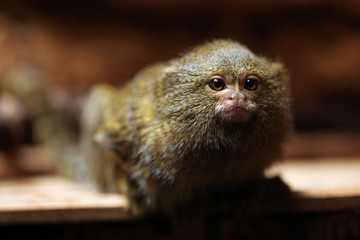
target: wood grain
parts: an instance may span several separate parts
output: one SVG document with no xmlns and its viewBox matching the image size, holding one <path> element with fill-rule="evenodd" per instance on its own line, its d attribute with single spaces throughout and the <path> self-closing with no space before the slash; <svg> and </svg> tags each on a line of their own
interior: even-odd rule
<svg viewBox="0 0 360 240">
<path fill-rule="evenodd" d="M 97 193 L 86 187 L 75 183 L 56 175 L 43 175 L 28 177 L 16 177 L 0 181 L 0 224 L 51 222 L 95 221 L 116 220 L 125 220 L 130 218 L 125 209 L 127 203 L 123 195 L 111 194 L 103 194 Z M 279 175 L 289 186 L 293 192 L 290 196 L 267 201 L 260 204 L 259 213 L 291 213 L 314 212 L 326 212 L 347 211 L 360 208 L 360 157 L 350 158 L 330 158 L 312 161 L 301 159 L 283 162 L 274 166 L 267 171 L 267 176 Z"/>
<path fill-rule="evenodd" d="M 129 217 L 125 210 L 126 201 L 123 196 L 115 194 L 103 194 L 97 193 L 86 187 L 72 182 L 59 176 L 53 175 L 48 176 L 22 177 L 0 181 L 0 223 L 45 222 L 51 221 L 55 222 L 64 221 L 84 221 L 115 220 L 120 220 Z"/>
</svg>

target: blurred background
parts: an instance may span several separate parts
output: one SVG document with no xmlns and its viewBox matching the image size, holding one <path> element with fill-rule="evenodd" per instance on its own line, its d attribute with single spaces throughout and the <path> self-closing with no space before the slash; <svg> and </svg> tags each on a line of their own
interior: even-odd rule
<svg viewBox="0 0 360 240">
<path fill-rule="evenodd" d="M 78 113 L 77 107 L 91 86 L 100 82 L 108 82 L 116 85 L 120 85 L 131 78 L 135 73 L 148 64 L 173 58 L 199 43 L 216 38 L 234 39 L 244 44 L 257 54 L 282 61 L 287 68 L 290 75 L 293 100 L 293 109 L 296 132 L 300 134 L 285 149 L 286 158 L 331 155 L 360 155 L 360 0 L 296 0 L 292 1 L 280 0 L 207 1 L 203 0 L 174 1 L 158 0 L 151 1 L 135 0 L 95 0 L 91 1 L 43 0 L 14 0 L 0 3 L 0 82 L 17 74 L 36 73 L 46 80 L 51 88 L 61 89 L 60 99 L 65 113 L 75 126 Z M 0 148 L 6 156 L 10 153 L 17 156 L 25 153 L 15 150 L 18 145 L 33 142 L 31 131 L 31 117 L 24 106 L 20 103 L 2 96 L 0 102 Z M 30 154 L 24 154 L 29 158 Z"/>
</svg>

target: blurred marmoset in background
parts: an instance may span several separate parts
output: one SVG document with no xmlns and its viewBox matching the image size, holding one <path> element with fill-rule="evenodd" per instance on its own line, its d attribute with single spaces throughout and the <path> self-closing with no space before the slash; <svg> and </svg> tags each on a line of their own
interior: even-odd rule
<svg viewBox="0 0 360 240">
<path fill-rule="evenodd" d="M 195 48 L 178 58 L 145 68 L 123 87 L 118 89 L 107 85 L 96 86 L 86 101 L 82 115 L 80 145 L 76 143 L 76 139 L 63 123 L 61 114 L 56 111 L 44 86 L 34 81 L 23 83 L 12 82 L 14 93 L 28 98 L 34 117 L 39 138 L 53 148 L 59 158 L 60 170 L 78 180 L 104 191 L 125 193 L 129 200 L 129 208 L 132 213 L 139 216 L 151 213 L 171 213 L 176 205 L 184 203 L 195 193 L 208 189 L 240 184 L 263 177 L 264 168 L 281 157 L 281 144 L 285 138 L 291 125 L 288 79 L 282 64 L 257 56 L 245 47 L 233 41 L 215 40 Z"/>
</svg>

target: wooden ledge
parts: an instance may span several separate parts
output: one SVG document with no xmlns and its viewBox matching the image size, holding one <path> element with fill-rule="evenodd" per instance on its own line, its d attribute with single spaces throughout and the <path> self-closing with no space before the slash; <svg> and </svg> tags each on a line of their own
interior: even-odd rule
<svg viewBox="0 0 360 240">
<path fill-rule="evenodd" d="M 17 177 L 0 181 L 0 224 L 31 223 L 64 222 L 95 221 L 119 221 L 131 219 L 125 209 L 127 203 L 123 195 L 111 194 L 102 194 L 96 193 L 85 187 L 55 175 L 43 175 L 45 176 Z M 259 208 L 260 214 L 289 214 L 333 212 L 350 212 L 360 210 L 360 157 L 350 157 L 346 158 L 330 158 L 318 160 L 300 159 L 283 162 L 267 170 L 267 176 L 278 175 L 289 185 L 293 192 L 290 196 L 265 201 Z"/>
<path fill-rule="evenodd" d="M 360 157 L 344 157 L 312 159 L 310 158 L 294 159 L 278 163 L 267 170 L 267 176 L 278 175 L 291 187 L 293 192 L 300 192 L 303 196 L 320 198 L 343 197 L 347 197 L 360 196 Z"/>
<path fill-rule="evenodd" d="M 126 200 L 123 196 L 116 194 L 104 194 L 96 193 L 82 185 L 74 183 L 60 176 L 48 175 L 50 176 L 24 177 L 5 180 L 0 181 L 0 223 L 4 224 L 9 223 L 26 223 L 49 222 L 93 221 L 110 220 L 119 220 L 128 219 L 129 217 L 125 209 L 126 204 Z"/>
</svg>

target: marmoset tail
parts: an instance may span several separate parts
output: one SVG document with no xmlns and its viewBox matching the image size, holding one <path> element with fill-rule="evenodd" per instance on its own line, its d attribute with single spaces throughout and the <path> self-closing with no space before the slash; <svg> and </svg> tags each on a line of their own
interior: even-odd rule
<svg viewBox="0 0 360 240">
<path fill-rule="evenodd" d="M 291 125 L 288 80 L 282 64 L 257 56 L 244 46 L 233 41 L 215 40 L 195 48 L 178 58 L 145 68 L 123 87 L 119 89 L 105 85 L 95 87 L 89 97 L 83 110 L 80 155 L 72 160 L 78 162 L 77 167 L 72 166 L 72 175 L 96 186 L 101 190 L 123 192 L 128 196 L 130 211 L 136 215 L 151 213 L 171 213 L 176 205 L 186 202 L 193 194 L 214 187 L 220 188 L 229 185 L 241 184 L 262 177 L 265 167 L 281 157 L 281 145 Z"/>
</svg>

